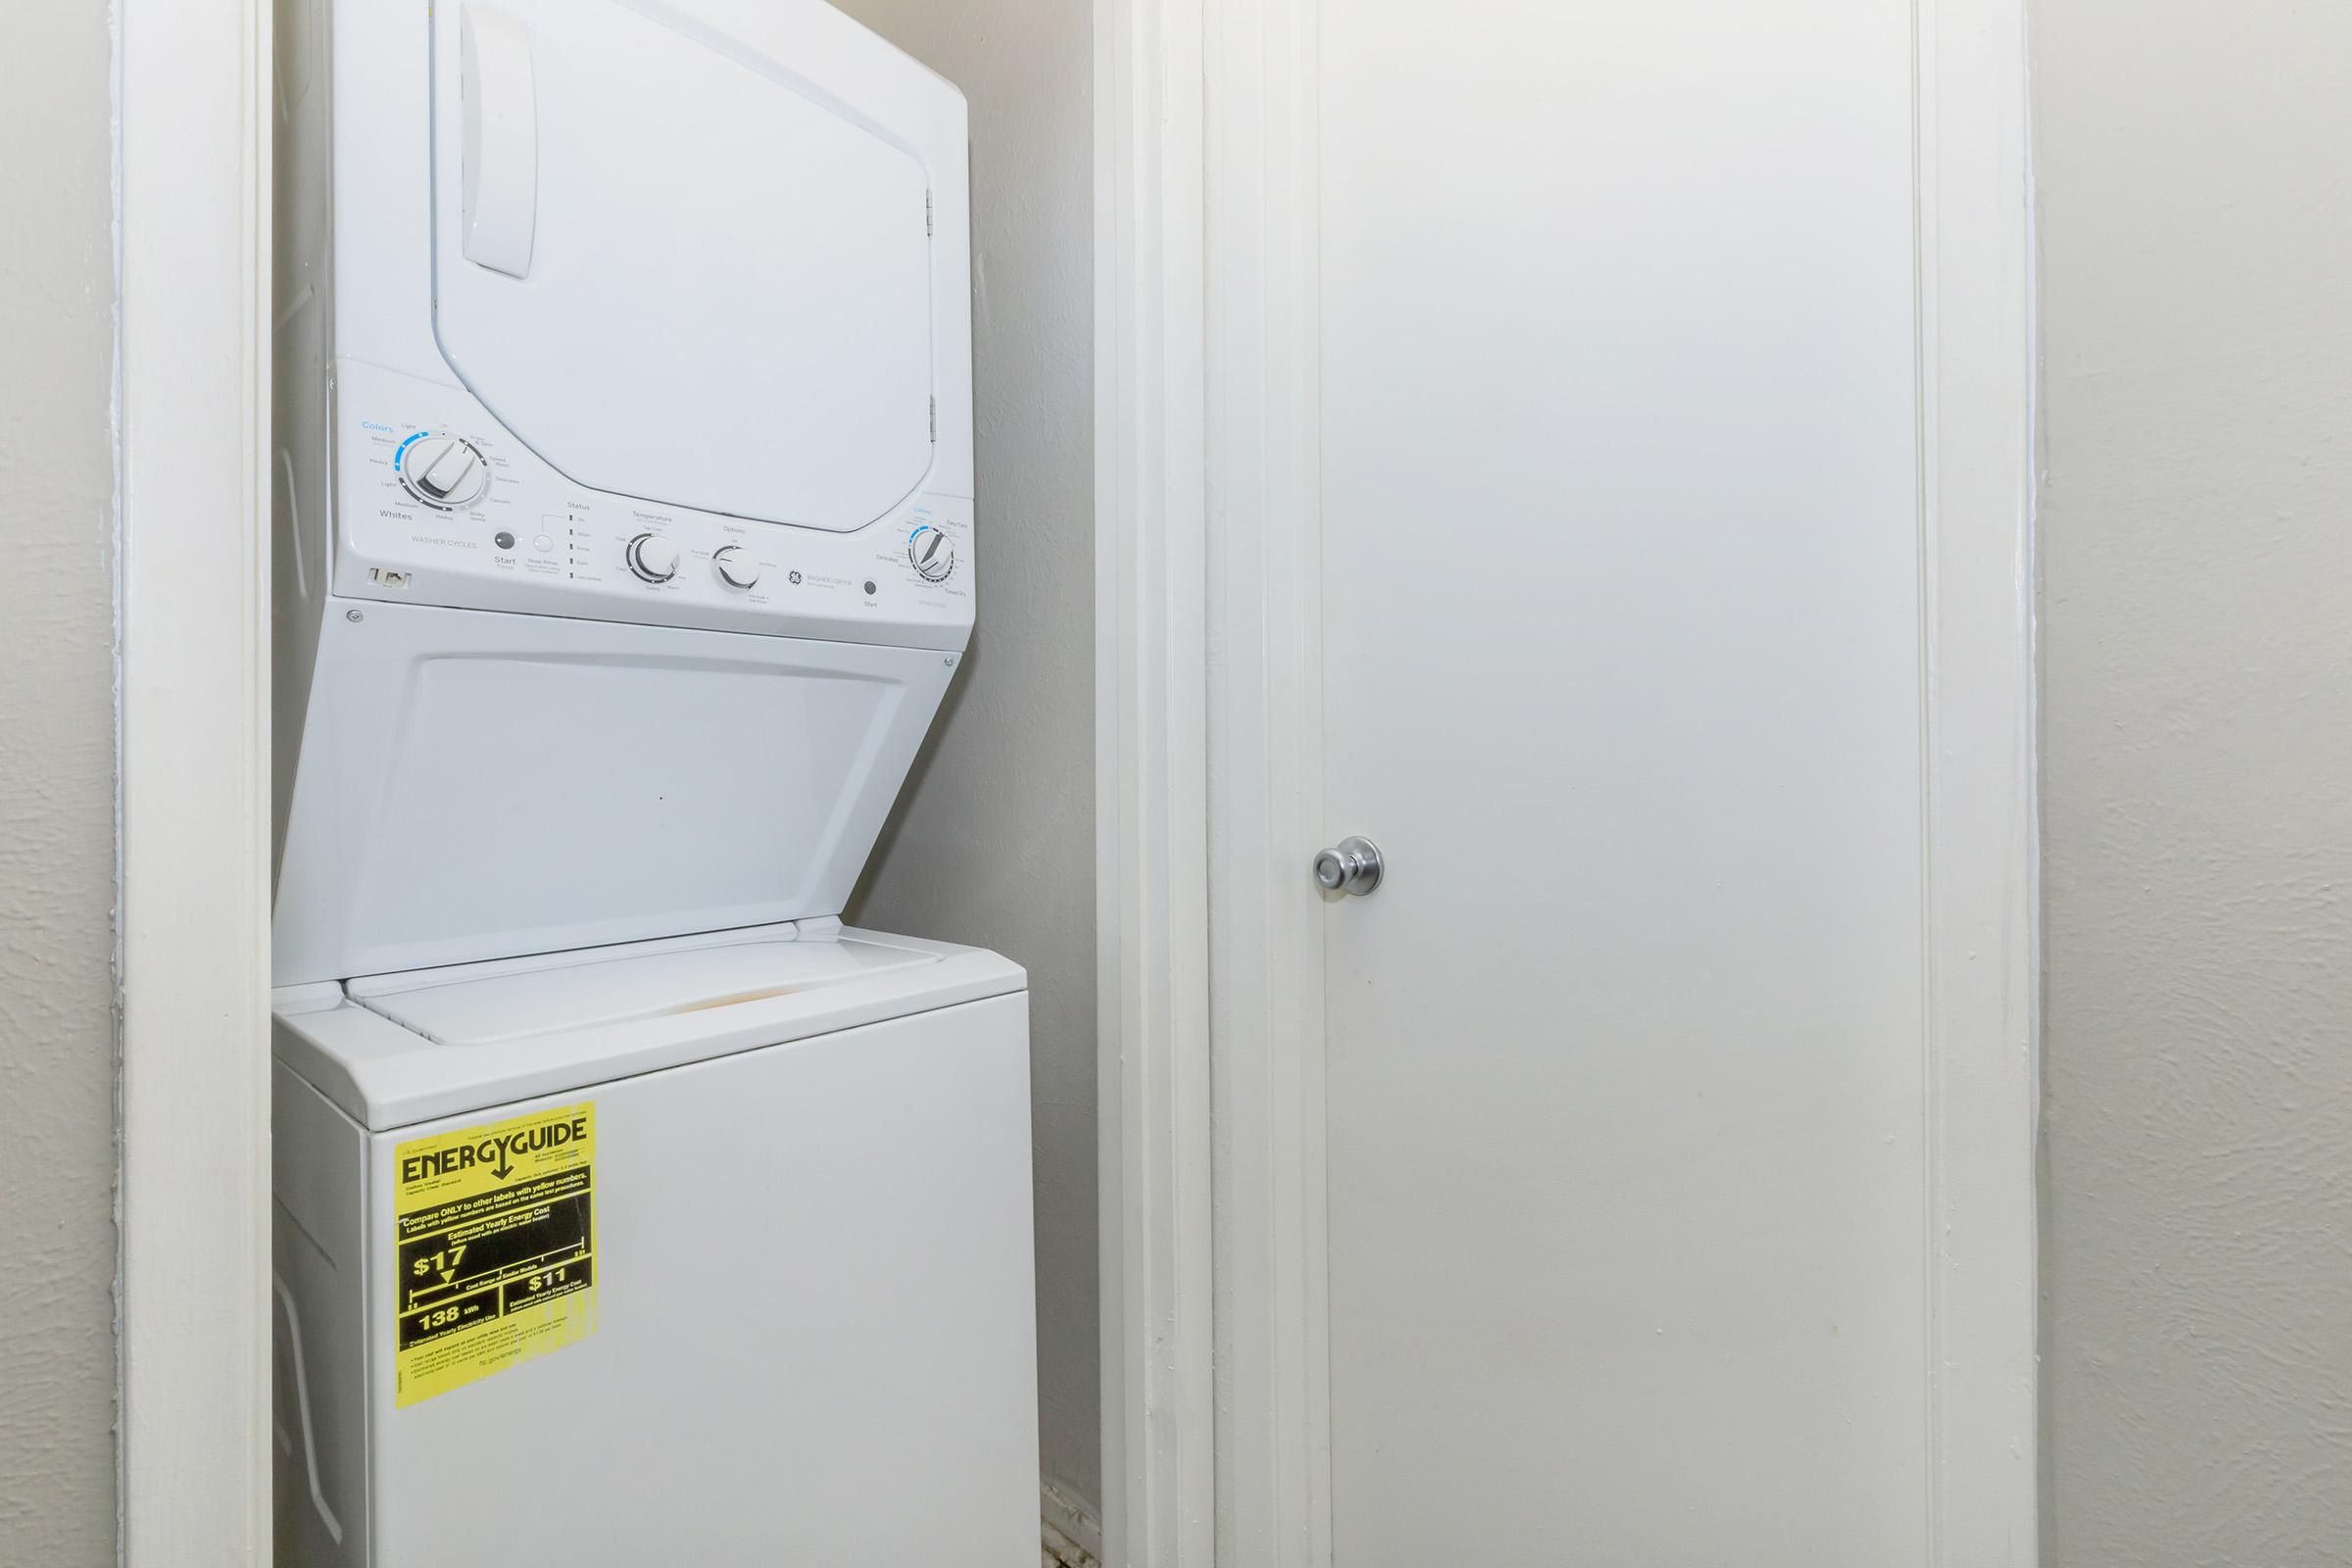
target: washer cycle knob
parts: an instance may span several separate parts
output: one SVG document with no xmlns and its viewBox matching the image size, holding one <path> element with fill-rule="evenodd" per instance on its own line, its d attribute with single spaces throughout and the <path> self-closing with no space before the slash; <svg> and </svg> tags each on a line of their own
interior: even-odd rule
<svg viewBox="0 0 2352 1568">
<path fill-rule="evenodd" d="M 646 581 L 656 583 L 666 582 L 675 576 L 679 564 L 679 553 L 676 545 L 664 536 L 648 532 L 637 535 L 629 544 L 626 551 L 627 563 L 633 572 Z"/>
<path fill-rule="evenodd" d="M 454 510 L 465 508 L 481 499 L 490 486 L 490 469 L 479 449 L 467 440 L 444 434 L 428 434 L 411 438 L 398 453 L 398 473 L 405 487 L 419 500 L 437 509 Z"/>
<path fill-rule="evenodd" d="M 751 558 L 738 546 L 728 545 L 713 553 L 712 563 L 720 578 L 730 586 L 741 589 L 749 589 L 757 585 L 760 575 L 759 564 Z"/>
<path fill-rule="evenodd" d="M 955 544 L 935 526 L 925 524 L 918 527 L 909 537 L 907 551 L 909 561 L 920 577 L 929 582 L 937 583 L 945 580 L 952 574 L 956 564 Z"/>
</svg>

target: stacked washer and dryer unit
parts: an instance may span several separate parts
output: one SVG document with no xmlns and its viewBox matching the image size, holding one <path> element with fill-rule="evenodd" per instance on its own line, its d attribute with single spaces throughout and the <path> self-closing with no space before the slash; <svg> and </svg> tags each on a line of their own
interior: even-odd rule
<svg viewBox="0 0 2352 1568">
<path fill-rule="evenodd" d="M 971 634 L 974 581 L 964 102 L 954 88 L 816 0 L 281 0 L 278 44 L 278 881 L 274 922 L 278 1560 L 293 1565 L 929 1563 L 1027 1568 L 1038 1546 L 1025 997 L 1019 968 L 976 950 L 845 929 L 838 918 Z"/>
</svg>

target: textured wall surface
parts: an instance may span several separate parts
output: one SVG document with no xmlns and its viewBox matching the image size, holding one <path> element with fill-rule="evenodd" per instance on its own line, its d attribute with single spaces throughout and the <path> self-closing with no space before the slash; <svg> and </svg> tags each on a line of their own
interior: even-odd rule
<svg viewBox="0 0 2352 1568">
<path fill-rule="evenodd" d="M 1091 9 L 1086 0 L 834 0 L 846 11 L 955 82 L 968 97 L 971 133 L 979 601 L 975 643 L 849 916 L 857 924 L 994 948 L 1027 966 L 1031 983 L 1043 1469 L 1091 1503 L 1099 1500 L 1093 751 L 1092 258 Z"/>
<path fill-rule="evenodd" d="M 2046 955 L 2045 1368 L 2048 1568 L 2312 1568 L 2352 1563 L 2352 8 L 2317 0 L 2035 0 L 2033 17 L 2045 350 L 2045 487 L 2041 515 Z"/>
<path fill-rule="evenodd" d="M 11 558 L 0 603 L 0 1564 L 67 1568 L 115 1563 L 114 1115 L 113 955 L 115 740 L 113 686 L 111 375 L 113 349 L 111 47 L 109 8 L 12 0 L 0 10 L 10 80 L 0 95 L 0 531 Z"/>
</svg>

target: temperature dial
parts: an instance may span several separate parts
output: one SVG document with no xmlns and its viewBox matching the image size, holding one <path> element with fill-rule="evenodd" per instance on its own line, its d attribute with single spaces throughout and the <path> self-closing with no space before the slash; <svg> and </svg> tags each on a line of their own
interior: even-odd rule
<svg viewBox="0 0 2352 1568">
<path fill-rule="evenodd" d="M 648 582 L 659 583 L 667 581 L 674 577 L 678 568 L 679 557 L 677 546 L 667 538 L 650 532 L 638 535 L 629 544 L 626 551 L 626 561 L 632 571 Z"/>
<path fill-rule="evenodd" d="M 956 558 L 954 542 L 933 525 L 923 524 L 909 536 L 907 551 L 909 562 L 920 577 L 929 582 L 937 583 L 946 580 L 954 571 Z"/>
<path fill-rule="evenodd" d="M 473 505 L 488 491 L 491 480 L 489 466 L 478 448 L 467 440 L 443 434 L 428 434 L 411 438 L 398 452 L 398 471 L 403 484 L 416 498 L 439 510 L 458 510 Z"/>
<path fill-rule="evenodd" d="M 729 586 L 747 590 L 757 585 L 760 575 L 759 564 L 745 553 L 740 546 L 724 546 L 714 553 L 711 559 L 718 575 Z"/>
</svg>

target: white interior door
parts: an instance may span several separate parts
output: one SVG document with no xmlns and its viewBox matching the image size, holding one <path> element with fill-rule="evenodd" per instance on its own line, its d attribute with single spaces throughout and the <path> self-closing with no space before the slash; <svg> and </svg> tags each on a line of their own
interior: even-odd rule
<svg viewBox="0 0 2352 1568">
<path fill-rule="evenodd" d="M 1105 0 L 1100 9 L 1103 898 L 1107 1561 L 1129 1568 L 1421 1568 L 1427 1564 L 2030 1568 L 2035 1557 L 2031 244 L 2021 0 L 1559 3 Z M 1352 834 L 1385 851 L 1385 881 L 1363 898 L 1315 891 L 1309 857 Z"/>
<path fill-rule="evenodd" d="M 1374 839 L 1388 859 L 1379 891 L 1325 910 L 1332 1545 L 1341 1568 L 1419 1568 L 1442 1562 L 1897 1568 L 1926 1561 L 1930 1397 L 1923 958 L 1923 603 L 1911 11 L 1862 0 L 1659 0 L 1642 6 L 1464 1 L 1321 7 L 1319 68 L 1324 832 Z"/>
</svg>

